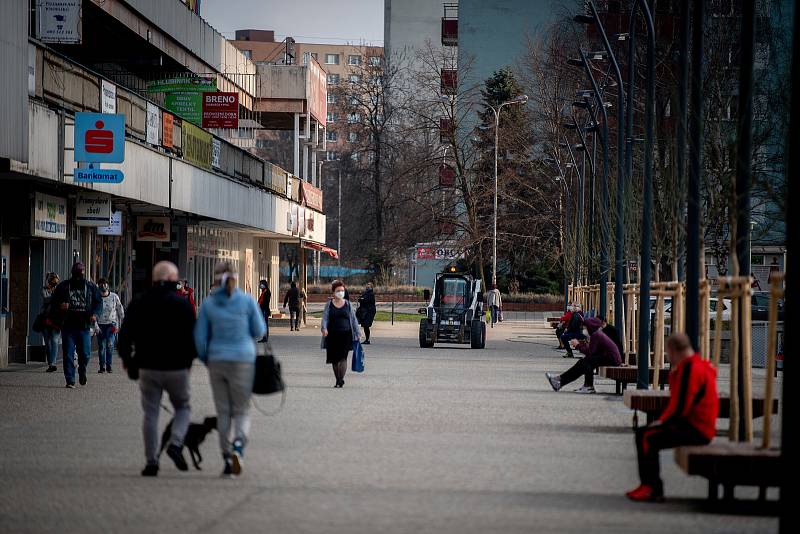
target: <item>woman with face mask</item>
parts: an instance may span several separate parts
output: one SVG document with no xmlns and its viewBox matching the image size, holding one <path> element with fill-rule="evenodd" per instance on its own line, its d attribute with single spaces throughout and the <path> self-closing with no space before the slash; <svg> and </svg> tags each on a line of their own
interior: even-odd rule
<svg viewBox="0 0 800 534">
<path fill-rule="evenodd" d="M 260 292 L 258 300 L 258 304 L 263 316 L 265 322 L 266 328 L 264 335 L 260 341 L 263 342 L 268 342 L 269 338 L 269 317 L 271 313 L 270 305 L 271 297 L 271 291 L 267 280 L 261 280 L 259 283 L 259 288 Z"/>
<path fill-rule="evenodd" d="M 321 322 L 322 346 L 326 351 L 326 363 L 331 364 L 335 376 L 336 382 L 334 387 L 339 388 L 343 387 L 347 363 L 348 352 L 352 350 L 354 341 L 360 341 L 360 330 L 355 313 L 349 301 L 345 299 L 345 285 L 339 280 L 332 282 L 333 297 L 325 305 Z"/>
<path fill-rule="evenodd" d="M 51 321 L 46 321 L 42 333 L 44 339 L 46 354 L 48 365 L 46 372 L 51 373 L 57 370 L 56 363 L 60 339 L 60 332 Z M 45 318 L 50 316 L 50 306 L 55 288 L 59 284 L 60 280 L 56 273 L 51 272 L 47 274 L 45 286 L 42 289 L 42 298 L 43 300 L 41 312 Z"/>
<path fill-rule="evenodd" d="M 105 278 L 99 278 L 98 283 L 102 300 L 102 311 L 97 317 L 98 333 L 97 331 L 99 366 L 99 373 L 112 373 L 112 353 L 113 353 L 119 328 L 124 318 L 124 309 L 120 299 L 116 293 L 110 291 L 109 284 Z"/>
</svg>

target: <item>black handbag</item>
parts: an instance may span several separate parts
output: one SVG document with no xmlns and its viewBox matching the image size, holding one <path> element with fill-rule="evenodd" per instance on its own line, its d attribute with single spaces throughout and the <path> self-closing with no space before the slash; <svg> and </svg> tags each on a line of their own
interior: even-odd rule
<svg viewBox="0 0 800 534">
<path fill-rule="evenodd" d="M 282 378 L 280 362 L 275 357 L 272 352 L 271 345 L 267 342 L 261 342 L 257 344 L 257 355 L 255 365 L 255 377 L 253 387 L 253 393 L 259 395 L 267 395 L 279 392 L 284 390 L 285 386 Z"/>
<path fill-rule="evenodd" d="M 46 313 L 41 311 L 36 317 L 33 323 L 32 328 L 33 331 L 39 333 L 43 333 L 46 325 Z"/>
</svg>

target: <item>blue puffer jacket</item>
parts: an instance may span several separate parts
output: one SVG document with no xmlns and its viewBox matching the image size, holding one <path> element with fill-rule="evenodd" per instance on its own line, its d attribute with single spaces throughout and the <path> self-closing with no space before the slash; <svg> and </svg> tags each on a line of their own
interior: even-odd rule
<svg viewBox="0 0 800 534">
<path fill-rule="evenodd" d="M 194 332 L 194 337 L 199 359 L 205 363 L 212 361 L 227 361 L 254 362 L 256 357 L 255 339 L 264 336 L 266 327 L 263 317 L 254 298 L 236 287 L 230 297 L 222 289 L 215 289 L 202 304 Z"/>
</svg>

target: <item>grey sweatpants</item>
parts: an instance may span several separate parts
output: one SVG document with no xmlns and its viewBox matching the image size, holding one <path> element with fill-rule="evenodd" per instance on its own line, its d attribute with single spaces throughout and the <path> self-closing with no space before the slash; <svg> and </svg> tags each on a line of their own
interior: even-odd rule
<svg viewBox="0 0 800 534">
<path fill-rule="evenodd" d="M 159 446 L 159 431 L 158 424 L 162 395 L 166 390 L 174 410 L 174 418 L 172 426 L 170 444 L 182 446 L 190 421 L 190 385 L 188 369 L 166 371 L 146 369 L 140 369 L 139 385 L 141 392 L 141 402 L 144 413 L 143 432 L 146 459 L 148 464 L 158 464 Z"/>
<path fill-rule="evenodd" d="M 238 439 L 246 443 L 250 427 L 250 422 L 248 413 L 255 375 L 255 364 L 251 363 L 228 361 L 209 361 L 208 366 L 213 396 L 217 413 L 217 427 L 221 450 L 224 457 L 229 457 L 232 451 L 231 428 L 233 426 L 233 440 Z"/>
</svg>

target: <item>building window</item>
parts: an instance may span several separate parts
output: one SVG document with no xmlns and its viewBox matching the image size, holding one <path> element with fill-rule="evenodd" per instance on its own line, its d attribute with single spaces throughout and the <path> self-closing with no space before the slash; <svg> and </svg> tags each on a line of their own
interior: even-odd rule
<svg viewBox="0 0 800 534">
<path fill-rule="evenodd" d="M 336 94 L 334 93 L 327 93 L 327 103 L 332 104 L 336 103 L 337 99 Z"/>
<path fill-rule="evenodd" d="M 360 81 L 360 76 L 355 74 L 351 74 L 350 73 L 349 78 L 350 83 L 359 83 Z"/>
<path fill-rule="evenodd" d="M 351 65 L 357 66 L 361 65 L 361 56 L 359 55 L 349 55 L 348 58 L 348 64 Z"/>
<path fill-rule="evenodd" d="M 306 65 L 310 62 L 310 58 L 312 58 L 317 61 L 318 55 L 317 53 L 309 52 L 304 52 L 303 55 L 303 64 Z"/>
<path fill-rule="evenodd" d="M 327 77 L 327 84 L 330 85 L 338 85 L 340 80 L 340 75 L 338 74 L 328 74 Z"/>
<path fill-rule="evenodd" d="M 334 161 L 338 160 L 338 153 L 335 151 L 326 151 L 326 161 Z"/>
<path fill-rule="evenodd" d="M 251 59 L 252 59 L 252 50 L 246 49 L 247 50 L 242 50 L 242 53 L 246 58 Z"/>
<path fill-rule="evenodd" d="M 328 131 L 326 134 L 326 140 L 330 142 L 336 142 L 338 139 L 338 135 L 336 131 Z"/>
<path fill-rule="evenodd" d="M 359 122 L 360 120 L 360 115 L 357 113 L 353 112 L 348 115 L 348 123 L 354 124 Z"/>
<path fill-rule="evenodd" d="M 368 58 L 368 62 L 370 66 L 380 66 L 381 64 L 381 56 L 371 56 Z"/>
<path fill-rule="evenodd" d="M 339 59 L 339 55 L 337 54 L 326 54 L 325 57 L 325 63 L 331 65 L 339 65 L 340 60 Z"/>
<path fill-rule="evenodd" d="M 328 123 L 335 123 L 336 121 L 336 113 L 332 112 L 328 111 L 330 112 L 327 112 L 326 121 Z"/>
<path fill-rule="evenodd" d="M 355 161 L 359 161 L 359 155 L 357 152 L 353 152 L 350 157 L 351 157 L 351 160 Z"/>
<path fill-rule="evenodd" d="M 358 134 L 355 132 L 349 132 L 348 135 L 348 141 L 352 143 L 358 141 Z"/>
<path fill-rule="evenodd" d="M 350 96 L 348 100 L 350 105 L 354 106 L 358 106 L 360 103 L 359 98 L 356 96 Z"/>
</svg>

